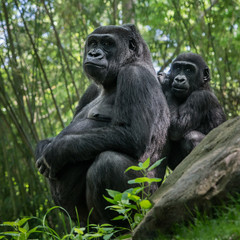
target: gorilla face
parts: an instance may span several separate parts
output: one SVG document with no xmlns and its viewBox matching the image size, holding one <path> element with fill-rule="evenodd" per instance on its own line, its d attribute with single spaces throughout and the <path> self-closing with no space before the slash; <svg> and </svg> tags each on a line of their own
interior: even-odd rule
<svg viewBox="0 0 240 240">
<path fill-rule="evenodd" d="M 194 85 L 195 85 L 199 78 L 198 73 L 198 67 L 193 63 L 186 61 L 175 61 L 172 65 L 171 70 L 170 77 L 171 83 L 172 81 L 171 88 L 173 93 L 175 97 L 180 98 L 184 98 L 188 97 L 191 92 Z"/>
<path fill-rule="evenodd" d="M 117 75 L 115 68 L 115 61 L 114 57 L 117 53 L 118 46 L 112 34 L 92 34 L 88 37 L 85 50 L 84 69 L 87 75 L 91 78 L 97 83 L 104 84 L 108 78 L 115 79 Z"/>
</svg>

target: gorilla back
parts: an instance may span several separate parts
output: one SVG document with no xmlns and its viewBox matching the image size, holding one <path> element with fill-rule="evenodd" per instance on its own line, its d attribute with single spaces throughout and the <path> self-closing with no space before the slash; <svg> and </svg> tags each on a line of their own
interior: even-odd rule
<svg viewBox="0 0 240 240">
<path fill-rule="evenodd" d="M 124 25 L 122 26 L 113 26 L 99 27 L 88 36 L 85 46 L 84 63 L 84 69 L 88 77 L 94 81 L 86 91 L 80 100 L 72 122 L 60 134 L 53 138 L 40 141 L 36 150 L 37 166 L 40 172 L 49 179 L 52 194 L 56 203 L 64 207 L 75 218 L 75 206 L 82 221 L 87 219 L 89 209 L 94 208 L 91 218 L 96 222 L 109 222 L 113 216 L 111 210 L 104 210 L 107 204 L 102 195 L 107 194 L 105 189 L 123 191 L 129 187 L 128 180 L 138 177 L 139 174 L 130 171 L 125 174 L 125 169 L 132 165 L 137 165 L 139 161 L 144 161 L 150 156 L 152 164 L 163 156 L 167 133 L 170 122 L 169 112 L 166 101 L 159 84 L 152 63 L 150 53 L 146 44 L 136 29 L 134 25 Z M 153 177 L 164 177 L 166 164 L 164 161 L 158 169 L 149 174 Z M 152 192 L 156 190 L 157 186 L 153 186 Z"/>
</svg>

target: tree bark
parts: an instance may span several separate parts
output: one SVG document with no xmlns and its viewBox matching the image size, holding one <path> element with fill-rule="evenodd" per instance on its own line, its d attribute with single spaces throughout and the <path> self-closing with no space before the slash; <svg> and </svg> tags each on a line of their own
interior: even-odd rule
<svg viewBox="0 0 240 240">
<path fill-rule="evenodd" d="M 154 239 L 157 235 L 158 231 L 164 232 L 169 231 L 170 227 L 174 224 L 189 220 L 195 216 L 195 210 L 207 212 L 212 210 L 214 206 L 228 200 L 230 196 L 240 192 L 240 116 L 226 122 L 209 133 L 197 147 L 178 166 L 157 191 L 153 194 L 152 199 L 154 206 L 146 216 L 142 223 L 137 228 L 132 239 Z"/>
</svg>

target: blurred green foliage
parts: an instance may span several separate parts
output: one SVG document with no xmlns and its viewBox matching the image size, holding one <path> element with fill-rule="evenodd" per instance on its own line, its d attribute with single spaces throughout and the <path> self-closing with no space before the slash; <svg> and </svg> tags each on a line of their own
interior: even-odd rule
<svg viewBox="0 0 240 240">
<path fill-rule="evenodd" d="M 79 98 L 86 89 L 89 83 L 82 70 L 82 62 L 85 39 L 89 33 L 99 25 L 120 24 L 130 22 L 136 24 L 149 46 L 156 70 L 168 71 L 169 64 L 180 52 L 191 51 L 201 54 L 207 62 L 211 70 L 213 88 L 229 118 L 239 115 L 240 111 L 240 28 L 239 24 L 240 12 L 240 0 L 173 0 L 167 1 L 145 0 L 99 0 L 95 1 L 85 0 L 80 1 L 76 0 L 64 1 L 60 0 L 38 1 L 27 0 L 2 0 L 0 4 L 0 127 L 1 134 L 0 145 L 0 221 L 15 219 L 20 216 L 29 215 L 41 216 L 52 203 L 47 184 L 45 179 L 37 173 L 33 156 L 37 140 L 56 135 L 65 126 L 71 121 L 75 107 Z"/>
</svg>

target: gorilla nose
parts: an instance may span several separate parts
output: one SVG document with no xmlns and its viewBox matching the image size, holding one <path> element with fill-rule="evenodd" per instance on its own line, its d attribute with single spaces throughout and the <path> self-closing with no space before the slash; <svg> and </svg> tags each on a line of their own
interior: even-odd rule
<svg viewBox="0 0 240 240">
<path fill-rule="evenodd" d="M 182 83 L 186 81 L 186 77 L 184 76 L 177 76 L 177 78 L 176 76 L 174 80 L 179 83 Z"/>
<path fill-rule="evenodd" d="M 103 52 L 99 49 L 97 50 L 93 50 L 89 51 L 88 56 L 91 57 L 99 59 L 102 59 L 104 55 L 103 56 Z"/>
</svg>

